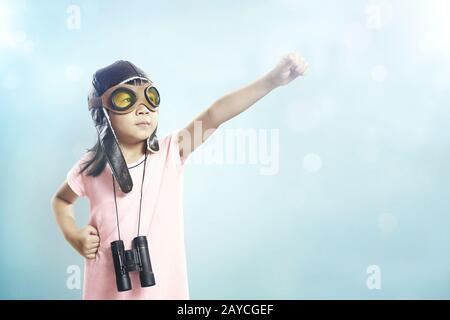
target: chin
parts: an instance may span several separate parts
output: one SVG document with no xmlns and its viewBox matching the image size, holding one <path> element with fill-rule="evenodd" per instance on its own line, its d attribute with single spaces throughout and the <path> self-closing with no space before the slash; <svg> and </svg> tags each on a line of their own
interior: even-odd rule
<svg viewBox="0 0 450 320">
<path fill-rule="evenodd" d="M 138 138 L 136 139 L 140 141 L 147 140 L 150 136 L 150 134 L 146 134 L 148 135 L 140 135 L 135 138 Z"/>
</svg>

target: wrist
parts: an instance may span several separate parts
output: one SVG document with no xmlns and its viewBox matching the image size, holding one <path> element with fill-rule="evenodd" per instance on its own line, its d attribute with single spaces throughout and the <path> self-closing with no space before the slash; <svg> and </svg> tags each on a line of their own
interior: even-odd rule
<svg viewBox="0 0 450 320">
<path fill-rule="evenodd" d="M 277 85 L 273 75 L 272 72 L 269 72 L 261 78 L 261 80 L 263 83 L 263 84 L 268 91 L 270 91 L 278 87 L 278 85 Z"/>
</svg>

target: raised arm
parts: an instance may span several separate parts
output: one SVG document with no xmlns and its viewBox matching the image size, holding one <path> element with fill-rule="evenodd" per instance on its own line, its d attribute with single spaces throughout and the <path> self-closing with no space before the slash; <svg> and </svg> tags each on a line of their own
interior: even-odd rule
<svg viewBox="0 0 450 320">
<path fill-rule="evenodd" d="M 308 64 L 303 59 L 294 53 L 290 53 L 282 58 L 275 68 L 266 74 L 249 84 L 237 90 L 227 94 L 218 99 L 208 108 L 202 112 L 196 117 L 184 128 L 179 133 L 179 144 L 180 156 L 183 160 L 200 145 L 223 123 L 243 112 L 274 89 L 290 82 L 300 75 L 304 75 L 308 68 Z"/>
</svg>

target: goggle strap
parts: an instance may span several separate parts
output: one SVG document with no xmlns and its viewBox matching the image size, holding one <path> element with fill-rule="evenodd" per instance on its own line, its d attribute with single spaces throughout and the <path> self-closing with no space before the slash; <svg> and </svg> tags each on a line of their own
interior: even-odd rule
<svg viewBox="0 0 450 320">
<path fill-rule="evenodd" d="M 134 76 L 124 80 L 125 81 L 123 81 L 118 84 L 124 84 L 132 80 L 139 79 L 147 81 L 151 86 L 153 83 L 150 79 L 143 77 L 138 76 Z"/>
</svg>

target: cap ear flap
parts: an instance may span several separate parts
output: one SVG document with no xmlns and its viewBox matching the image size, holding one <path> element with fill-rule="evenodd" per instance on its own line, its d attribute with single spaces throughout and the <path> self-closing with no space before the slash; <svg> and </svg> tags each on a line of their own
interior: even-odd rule
<svg viewBox="0 0 450 320">
<path fill-rule="evenodd" d="M 152 134 L 147 140 L 147 148 L 150 152 L 155 153 L 159 152 L 160 148 L 159 147 L 159 143 L 156 134 L 157 129 L 156 127 L 154 131 Z"/>
<path fill-rule="evenodd" d="M 100 144 L 105 154 L 108 163 L 114 176 L 118 183 L 123 193 L 127 193 L 131 191 L 133 187 L 132 179 L 129 173 L 127 165 L 114 132 L 104 108 L 93 108 L 91 111 L 91 115 L 98 133 Z"/>
</svg>

